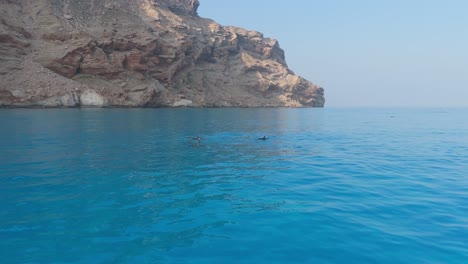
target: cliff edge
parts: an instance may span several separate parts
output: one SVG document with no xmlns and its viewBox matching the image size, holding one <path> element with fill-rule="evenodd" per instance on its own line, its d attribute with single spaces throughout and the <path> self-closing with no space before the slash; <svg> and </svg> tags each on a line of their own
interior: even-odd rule
<svg viewBox="0 0 468 264">
<path fill-rule="evenodd" d="M 0 0 L 0 106 L 19 106 L 72 107 L 87 106 L 162 107 L 182 106 L 205 107 L 257 107 L 278 106 L 301 107 L 322 107 L 324 103 L 323 89 L 296 75 L 288 69 L 283 51 L 276 40 L 263 37 L 261 33 L 234 27 L 225 27 L 197 15 L 199 0 Z"/>
</svg>

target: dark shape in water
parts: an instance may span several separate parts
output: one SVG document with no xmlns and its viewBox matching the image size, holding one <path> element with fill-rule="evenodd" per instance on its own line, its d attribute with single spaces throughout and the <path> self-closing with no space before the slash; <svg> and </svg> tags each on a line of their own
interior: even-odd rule
<svg viewBox="0 0 468 264">
<path fill-rule="evenodd" d="M 260 140 L 265 140 L 269 139 L 265 136 L 262 137 L 257 139 Z"/>
</svg>

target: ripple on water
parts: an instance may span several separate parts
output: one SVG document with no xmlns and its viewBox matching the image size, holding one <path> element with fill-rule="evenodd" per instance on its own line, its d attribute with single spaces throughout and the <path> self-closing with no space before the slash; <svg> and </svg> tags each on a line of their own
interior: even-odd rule
<svg viewBox="0 0 468 264">
<path fill-rule="evenodd" d="M 468 112 L 462 109 L 366 109 L 168 109 L 36 110 L 13 109 L 0 111 L 4 129 L 0 130 L 0 207 L 0 246 L 4 263 L 339 263 L 468 263 L 468 183 L 466 175 L 468 160 L 468 123 L 464 121 Z M 199 145 L 189 138 L 197 135 L 203 138 Z M 267 141 L 255 140 L 262 135 L 269 137 Z"/>
</svg>

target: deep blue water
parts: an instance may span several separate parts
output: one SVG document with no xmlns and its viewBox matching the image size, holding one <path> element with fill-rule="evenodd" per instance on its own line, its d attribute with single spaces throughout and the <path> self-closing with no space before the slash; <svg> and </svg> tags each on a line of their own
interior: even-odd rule
<svg viewBox="0 0 468 264">
<path fill-rule="evenodd" d="M 343 263 L 468 263 L 468 109 L 326 109 L 0 109 L 0 263 Z M 200 144 L 188 138 L 197 134 L 203 138 Z M 266 141 L 255 140 L 264 135 L 271 137 Z"/>
</svg>

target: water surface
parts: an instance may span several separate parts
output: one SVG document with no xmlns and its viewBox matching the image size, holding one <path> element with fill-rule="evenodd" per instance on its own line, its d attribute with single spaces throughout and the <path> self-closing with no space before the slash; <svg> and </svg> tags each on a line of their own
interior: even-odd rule
<svg viewBox="0 0 468 264">
<path fill-rule="evenodd" d="M 324 109 L 13 109 L 0 111 L 0 254 L 4 263 L 468 263 L 468 109 Z M 200 144 L 190 138 L 198 135 L 202 137 Z M 255 140 L 266 134 L 268 141 Z"/>
</svg>

